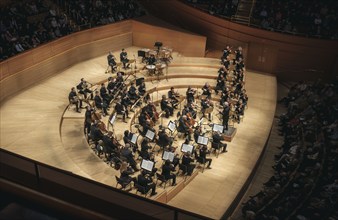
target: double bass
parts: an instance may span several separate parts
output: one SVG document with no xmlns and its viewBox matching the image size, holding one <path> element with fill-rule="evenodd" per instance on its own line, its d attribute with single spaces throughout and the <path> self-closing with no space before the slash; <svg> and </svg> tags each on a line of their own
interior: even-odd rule
<svg viewBox="0 0 338 220">
<path fill-rule="evenodd" d="M 94 123 L 96 121 L 98 122 L 97 125 L 100 130 L 105 133 L 109 132 L 108 131 L 106 128 L 106 125 L 101 120 L 102 117 L 100 113 L 96 112 L 96 110 L 95 110 L 92 112 L 91 119 Z"/>
</svg>

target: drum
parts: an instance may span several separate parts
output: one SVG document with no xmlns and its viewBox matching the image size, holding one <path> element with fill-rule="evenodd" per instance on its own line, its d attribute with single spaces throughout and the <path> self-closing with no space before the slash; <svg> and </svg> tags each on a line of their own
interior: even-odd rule
<svg viewBox="0 0 338 220">
<path fill-rule="evenodd" d="M 147 71 L 148 69 L 148 74 L 151 75 L 155 73 L 155 70 L 156 66 L 154 65 L 146 65 Z"/>
</svg>

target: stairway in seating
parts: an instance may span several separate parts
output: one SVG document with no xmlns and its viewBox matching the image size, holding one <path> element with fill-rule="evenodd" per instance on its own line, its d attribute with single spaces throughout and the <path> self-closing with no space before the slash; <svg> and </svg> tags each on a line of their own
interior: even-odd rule
<svg viewBox="0 0 338 220">
<path fill-rule="evenodd" d="M 249 25 L 250 23 L 250 19 L 253 8 L 255 4 L 256 0 L 240 0 L 238 4 L 237 10 L 236 14 L 231 17 L 231 20 L 234 22 Z"/>
</svg>

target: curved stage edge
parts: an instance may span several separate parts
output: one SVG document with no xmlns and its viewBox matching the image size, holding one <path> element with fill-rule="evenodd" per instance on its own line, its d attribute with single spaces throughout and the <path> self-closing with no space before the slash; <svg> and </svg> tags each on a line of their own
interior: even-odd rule
<svg viewBox="0 0 338 220">
<path fill-rule="evenodd" d="M 105 81 L 109 75 L 104 74 L 106 63 L 105 55 L 75 65 L 66 70 L 19 93 L 1 105 L 1 147 L 5 149 L 47 164 L 57 167 L 111 186 L 115 186 L 114 176 L 117 172 L 112 168 L 107 166 L 102 160 L 95 156 L 86 143 L 82 130 L 83 120 L 79 118 L 64 121 L 60 124 L 63 112 L 68 103 L 67 98 L 70 88 L 78 83 L 79 79 L 83 77 L 93 83 Z M 213 156 L 212 169 L 198 175 L 177 195 L 167 204 L 212 218 L 219 219 L 229 207 L 245 183 L 262 152 L 269 135 L 275 111 L 277 92 L 277 82 L 275 76 L 255 72 L 247 71 L 246 80 L 246 88 L 249 98 L 249 107 L 246 111 L 244 120 L 241 124 L 236 125 L 237 131 L 236 137 L 228 145 L 228 153 L 220 155 L 217 159 Z M 191 74 L 205 68 L 207 75 L 211 72 L 217 72 L 217 63 L 215 59 L 193 58 L 177 56 L 172 64 L 172 74 Z M 132 53 L 138 51 L 136 47 L 126 48 Z M 202 60 L 206 60 L 205 67 L 199 66 Z M 165 84 L 165 79 L 159 82 Z M 118 56 L 118 51 L 113 53 Z M 168 73 L 171 74 L 171 66 Z M 181 81 L 186 79 L 180 77 Z M 76 142 L 77 146 L 71 144 Z"/>
</svg>

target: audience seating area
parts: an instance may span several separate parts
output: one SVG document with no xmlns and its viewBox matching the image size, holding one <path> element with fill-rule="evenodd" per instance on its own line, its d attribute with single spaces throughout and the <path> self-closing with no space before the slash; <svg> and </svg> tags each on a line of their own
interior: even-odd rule
<svg viewBox="0 0 338 220">
<path fill-rule="evenodd" d="M 264 185 L 263 189 L 257 194 L 243 204 L 242 212 L 246 219 L 329 219 L 327 218 L 336 219 L 338 215 L 337 210 L 338 177 L 337 176 L 337 142 L 338 138 L 337 121 L 338 110 L 337 99 L 337 91 L 338 85 L 336 81 L 331 84 L 325 84 L 319 80 L 314 83 L 299 82 L 291 88 L 287 97 L 283 98 L 280 102 L 285 104 L 288 109 L 286 113 L 280 117 L 279 123 L 281 135 L 284 135 L 284 144 L 280 146 L 281 152 L 275 156 L 276 163 L 273 167 L 276 173 Z"/>
<path fill-rule="evenodd" d="M 1 7 L 1 20 L 0 31 L 1 35 L 0 42 L 0 62 L 22 52 L 38 46 L 42 44 L 83 29 L 90 28 L 140 16 L 146 14 L 134 0 L 112 1 L 78 1 L 56 0 L 32 0 L 27 2 L 21 1 L 16 1 Z"/>
<path fill-rule="evenodd" d="M 303 35 L 310 37 L 329 39 L 338 39 L 338 19 L 337 14 L 338 6 L 338 2 L 333 0 L 327 0 L 321 1 L 315 0 L 311 1 L 301 0 L 276 1 L 268 0 L 257 0 L 252 10 L 249 25 L 273 31 L 297 35 Z M 241 0 L 219 0 L 215 1 L 195 0 L 183 0 L 188 4 L 205 11 L 213 15 L 219 16 L 226 19 L 231 19 L 231 16 L 235 15 L 239 4 Z"/>
</svg>

